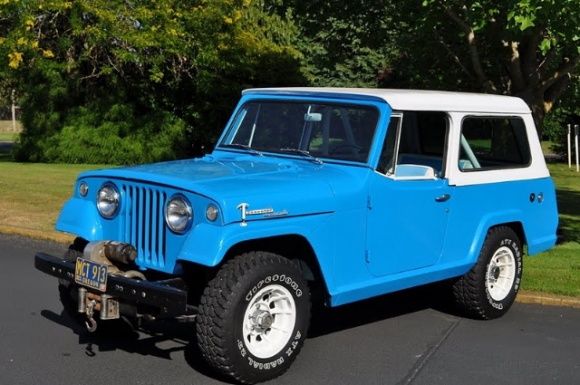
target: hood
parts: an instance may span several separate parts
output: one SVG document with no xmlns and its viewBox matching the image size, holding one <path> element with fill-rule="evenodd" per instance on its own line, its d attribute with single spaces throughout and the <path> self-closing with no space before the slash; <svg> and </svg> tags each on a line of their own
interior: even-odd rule
<svg viewBox="0 0 580 385">
<path fill-rule="evenodd" d="M 159 184 L 201 195 L 218 203 L 222 209 L 225 223 L 239 221 L 241 217 L 240 205 L 245 204 L 247 220 L 312 214 L 336 211 L 336 186 L 352 178 L 345 169 L 366 170 L 365 168 L 331 164 L 317 164 L 306 159 L 265 156 L 261 157 L 247 154 L 224 153 L 217 156 L 211 155 L 200 158 L 127 167 L 92 171 L 81 174 L 80 178 L 96 177 L 129 180 Z"/>
</svg>

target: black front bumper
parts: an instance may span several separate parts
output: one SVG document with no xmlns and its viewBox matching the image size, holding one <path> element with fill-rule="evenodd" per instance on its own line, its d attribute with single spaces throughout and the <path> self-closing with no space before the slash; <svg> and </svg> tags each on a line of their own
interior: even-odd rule
<svg viewBox="0 0 580 385">
<path fill-rule="evenodd" d="M 191 314 L 195 312 L 193 307 L 187 305 L 187 291 L 170 285 L 176 280 L 162 281 L 141 281 L 111 274 L 107 276 L 107 289 L 106 293 L 121 301 L 139 306 L 143 306 L 156 309 L 160 317 L 172 317 Z M 43 253 L 37 253 L 35 256 L 35 267 L 42 272 L 75 284 L 75 263 L 64 259 Z"/>
</svg>

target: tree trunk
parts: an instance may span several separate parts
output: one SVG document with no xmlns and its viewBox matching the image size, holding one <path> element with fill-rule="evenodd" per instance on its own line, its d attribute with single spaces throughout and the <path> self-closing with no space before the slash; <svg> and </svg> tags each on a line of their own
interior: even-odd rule
<svg viewBox="0 0 580 385">
<path fill-rule="evenodd" d="M 521 98 L 527 103 L 531 110 L 540 140 L 542 139 L 543 129 L 544 131 L 543 123 L 546 116 L 553 108 L 558 100 L 565 91 L 571 80 L 571 75 L 569 73 L 560 77 L 547 88 L 535 85 L 534 82 L 530 84 L 522 91 L 514 95 Z"/>
<path fill-rule="evenodd" d="M 536 92 L 529 87 L 524 90 L 514 95 L 523 99 L 529 107 L 532 112 L 532 114 L 538 135 L 539 139 L 542 140 L 543 128 L 543 123 L 546 115 L 544 99 L 544 94 Z"/>
<path fill-rule="evenodd" d="M 546 114 L 544 107 L 544 102 L 541 97 L 540 100 L 536 100 L 533 104 L 529 105 L 532 111 L 532 114 L 538 135 L 539 139 L 542 140 L 543 133 L 544 129 L 543 124 Z"/>
</svg>

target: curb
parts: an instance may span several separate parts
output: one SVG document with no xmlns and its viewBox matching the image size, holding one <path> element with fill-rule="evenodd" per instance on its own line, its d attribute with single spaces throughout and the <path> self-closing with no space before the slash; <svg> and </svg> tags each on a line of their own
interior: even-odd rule
<svg viewBox="0 0 580 385">
<path fill-rule="evenodd" d="M 520 291 L 516 298 L 516 302 L 520 303 L 529 304 L 538 304 L 548 306 L 556 306 L 573 308 L 580 309 L 580 298 L 564 296 L 555 295 L 537 292 Z"/>
</svg>

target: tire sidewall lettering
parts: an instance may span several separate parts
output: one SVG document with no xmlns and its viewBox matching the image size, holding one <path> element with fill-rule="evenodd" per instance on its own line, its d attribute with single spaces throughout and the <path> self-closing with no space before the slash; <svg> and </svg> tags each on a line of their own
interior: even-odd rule
<svg viewBox="0 0 580 385">
<path fill-rule="evenodd" d="M 306 337 L 297 321 L 293 336 L 283 348 L 276 354 L 269 358 L 261 359 L 254 356 L 249 352 L 244 343 L 243 336 L 236 341 L 236 347 L 242 361 L 253 370 L 264 371 L 274 370 L 278 369 L 287 362 L 291 362 L 296 351 L 301 346 L 302 340 Z M 285 273 L 276 273 L 260 277 L 253 286 L 246 291 L 244 307 L 248 305 L 253 299 L 256 293 L 269 285 L 282 285 L 288 289 L 296 301 L 298 308 L 301 299 L 304 294 L 304 289 L 300 280 L 295 280 L 291 274 Z"/>
<path fill-rule="evenodd" d="M 498 247 L 507 247 L 513 252 L 516 265 L 516 275 L 513 283 L 509 293 L 503 300 L 499 301 L 495 301 L 491 296 L 487 288 L 485 291 L 487 301 L 492 308 L 498 311 L 503 311 L 506 303 L 509 305 L 513 300 L 519 289 L 521 283 L 522 265 L 522 253 L 519 246 L 517 242 L 509 238 L 503 238 L 499 243 Z M 488 262 L 486 273 L 489 266 L 490 260 Z M 490 259 L 493 254 L 491 252 Z"/>
<path fill-rule="evenodd" d="M 301 298 L 303 294 L 303 290 L 300 288 L 300 284 L 290 276 L 283 274 L 273 274 L 266 277 L 260 280 L 250 289 L 248 291 L 245 297 L 245 302 L 250 302 L 255 294 L 265 285 L 277 283 L 286 286 L 293 294 L 297 298 Z"/>
<path fill-rule="evenodd" d="M 237 347 L 242 360 L 249 366 L 254 369 L 261 370 L 261 371 L 274 369 L 282 365 L 286 362 L 286 358 L 290 357 L 294 354 L 296 349 L 300 346 L 301 339 L 303 339 L 303 334 L 300 330 L 296 330 L 294 336 L 280 352 L 271 358 L 265 360 L 257 358 L 247 351 L 242 340 L 238 339 L 237 342 Z"/>
<path fill-rule="evenodd" d="M 492 299 L 491 296 L 487 290 L 486 289 L 486 293 L 487 299 L 490 305 L 491 306 L 495 309 L 499 310 L 503 310 L 504 306 L 502 302 L 498 302 Z M 506 299 L 509 298 L 509 297 L 511 294 L 507 296 Z"/>
</svg>

